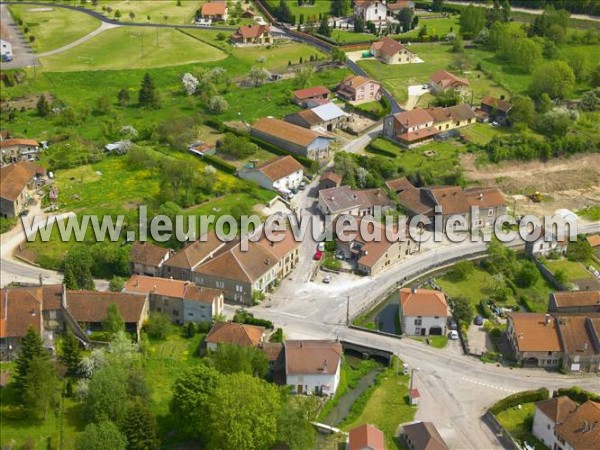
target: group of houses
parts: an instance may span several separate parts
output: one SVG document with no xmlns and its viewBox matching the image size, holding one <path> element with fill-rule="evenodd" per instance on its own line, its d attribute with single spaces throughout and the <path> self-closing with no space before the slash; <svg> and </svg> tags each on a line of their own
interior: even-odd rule
<svg viewBox="0 0 600 450">
<path fill-rule="evenodd" d="M 251 305 L 256 296 L 262 296 L 273 288 L 294 269 L 299 259 L 299 244 L 294 238 L 290 230 L 275 231 L 278 241 L 269 240 L 264 234 L 249 241 L 247 251 L 243 250 L 240 237 L 228 242 L 221 241 L 215 233 L 211 232 L 190 243 L 180 250 L 174 253 L 150 243 L 133 243 L 131 250 L 131 269 L 133 274 L 160 277 L 192 282 L 203 288 L 213 288 L 223 291 L 225 300 Z"/>
<path fill-rule="evenodd" d="M 550 293 L 548 313 L 510 313 L 508 317 L 507 336 L 512 349 L 512 357 L 524 366 L 552 369 L 560 369 L 566 372 L 600 372 L 600 291 L 567 291 Z"/>
<path fill-rule="evenodd" d="M 399 438 L 406 448 L 413 450 L 449 450 L 448 446 L 432 422 L 415 421 L 410 423 L 402 424 L 399 428 Z M 363 424 L 349 431 L 347 441 L 347 450 L 385 450 L 385 438 L 384 433 L 372 424 Z"/>
<path fill-rule="evenodd" d="M 567 396 L 560 396 L 536 402 L 532 428 L 532 433 L 546 448 L 555 449 L 584 450 L 597 448 L 600 437 L 600 403 L 590 400 L 579 404 Z"/>
</svg>

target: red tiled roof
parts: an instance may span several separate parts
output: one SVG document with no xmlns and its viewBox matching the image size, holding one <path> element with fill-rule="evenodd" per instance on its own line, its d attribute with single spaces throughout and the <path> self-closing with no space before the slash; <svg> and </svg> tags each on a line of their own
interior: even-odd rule
<svg viewBox="0 0 600 450">
<path fill-rule="evenodd" d="M 411 131 L 397 135 L 398 139 L 408 143 L 417 142 L 421 140 L 426 139 L 438 134 L 439 130 L 434 127 L 425 127 L 427 128 L 422 128 L 415 131 Z"/>
<path fill-rule="evenodd" d="M 400 304 L 404 316 L 440 317 L 448 317 L 448 307 L 444 293 L 436 290 L 420 289 L 413 290 L 409 288 L 404 288 L 400 290 Z"/>
<path fill-rule="evenodd" d="M 266 162 L 255 168 L 257 170 L 264 174 L 269 180 L 276 181 L 303 169 L 303 167 L 296 159 L 289 155 L 285 156 L 282 156 Z"/>
<path fill-rule="evenodd" d="M 227 8 L 226 2 L 211 2 L 202 4 L 201 15 L 207 15 L 211 16 L 216 15 L 224 15 L 226 12 L 226 6 Z"/>
<path fill-rule="evenodd" d="M 426 191 L 433 197 L 437 205 L 441 206 L 443 215 L 454 214 L 464 214 L 470 212 L 470 206 L 461 187 L 453 186 L 447 187 L 434 187 L 422 188 Z"/>
<path fill-rule="evenodd" d="M 268 135 L 305 147 L 309 145 L 318 138 L 321 137 L 329 139 L 333 139 L 333 138 L 309 129 L 280 120 L 266 117 L 258 120 L 253 124 L 253 129 Z"/>
<path fill-rule="evenodd" d="M 0 168 L 0 178 L 2 181 L 0 184 L 0 197 L 11 201 L 15 201 L 35 176 L 39 174 L 44 175 L 46 170 L 42 168 L 26 161 L 19 162 L 4 166 Z"/>
<path fill-rule="evenodd" d="M 600 246 L 600 235 L 590 235 L 592 236 L 587 236 L 587 240 L 591 247 L 595 248 Z"/>
<path fill-rule="evenodd" d="M 67 303 L 67 308 L 75 320 L 80 323 L 99 323 L 105 320 L 107 316 L 107 311 L 110 305 L 116 304 L 120 314 L 126 323 L 136 323 L 143 319 L 143 315 L 147 300 L 147 296 L 133 294 L 110 292 L 101 292 L 77 290 L 79 291 L 67 291 L 66 295 Z"/>
<path fill-rule="evenodd" d="M 256 26 L 252 25 L 242 26 L 242 27 L 238 28 L 237 33 L 239 35 L 245 39 L 256 38 L 260 37 L 264 34 L 269 34 L 270 30 L 269 26 L 265 25 L 260 25 Z"/>
<path fill-rule="evenodd" d="M 343 80 L 340 85 L 340 89 L 348 88 L 352 90 L 355 90 L 367 83 L 372 82 L 378 85 L 381 84 L 372 79 L 364 76 L 358 75 L 350 75 Z"/>
<path fill-rule="evenodd" d="M 511 109 L 513 105 L 507 101 L 502 99 L 491 97 L 493 96 L 487 96 L 482 99 L 481 104 L 485 105 L 503 112 L 507 112 Z"/>
<path fill-rule="evenodd" d="M 449 72 L 443 70 L 439 70 L 433 74 L 430 78 L 432 82 L 440 84 L 444 87 L 447 87 L 457 85 L 461 85 L 468 86 L 469 82 L 467 79 L 461 78 Z"/>
<path fill-rule="evenodd" d="M 257 346 L 262 340 L 265 330 L 263 327 L 237 323 L 225 322 L 216 322 L 204 340 L 209 343 L 224 344 L 228 343 L 240 346 Z"/>
<path fill-rule="evenodd" d="M 326 180 L 332 181 L 333 182 L 337 184 L 340 184 L 342 180 L 342 177 L 338 174 L 332 171 L 328 171 L 321 177 L 321 181 Z"/>
<path fill-rule="evenodd" d="M 394 115 L 394 119 L 404 127 L 409 127 L 423 125 L 430 122 L 433 122 L 433 118 L 428 111 L 420 108 L 415 109 L 401 112 Z"/>
<path fill-rule="evenodd" d="M 164 278 L 133 275 L 125 285 L 124 292 L 131 293 L 156 294 L 157 295 L 207 303 L 211 303 L 222 294 L 221 290 L 210 288 L 200 287 L 191 282 Z"/>
<path fill-rule="evenodd" d="M 600 291 L 594 290 L 588 291 L 569 291 L 555 292 L 551 294 L 556 302 L 557 307 L 591 306 L 600 305 Z"/>
<path fill-rule="evenodd" d="M 289 229 L 284 230 L 278 231 L 272 230 L 273 236 L 279 240 L 282 235 L 283 237 L 280 242 L 270 241 L 267 237 L 263 229 L 263 234 L 257 242 L 265 248 L 278 259 L 280 260 L 300 246 L 300 242 L 295 240 L 293 232 Z"/>
<path fill-rule="evenodd" d="M 315 86 L 317 87 L 312 87 L 304 89 L 294 91 L 293 93 L 294 97 L 300 100 L 305 100 L 317 96 L 329 95 L 331 93 L 330 90 L 323 86 Z"/>
<path fill-rule="evenodd" d="M 386 181 L 386 186 L 392 191 L 398 193 L 405 190 L 410 189 L 415 189 L 411 182 L 409 181 L 407 177 L 402 177 L 397 179 Z"/>
<path fill-rule="evenodd" d="M 563 422 L 555 427 L 555 433 L 558 438 L 565 441 L 575 450 L 590 450 L 594 448 L 598 448 L 598 443 L 600 440 L 600 403 L 588 401 L 578 407 L 575 411 L 571 412 Z"/>
<path fill-rule="evenodd" d="M 396 2 L 387 4 L 388 10 L 393 11 L 398 11 L 405 8 L 409 8 L 411 7 L 410 3 L 413 3 L 414 6 L 414 2 L 410 2 L 405 0 L 399 0 Z"/>
<path fill-rule="evenodd" d="M 157 266 L 167 257 L 171 250 L 153 244 L 148 242 L 134 242 L 130 250 L 130 262 L 153 266 Z"/>
<path fill-rule="evenodd" d="M 535 403 L 535 407 L 547 416 L 550 420 L 556 424 L 562 423 L 570 412 L 574 411 L 577 407 L 577 403 L 572 400 L 567 396 L 562 396 L 541 401 Z"/>
<path fill-rule="evenodd" d="M 224 246 L 227 244 L 219 240 L 216 234 L 211 231 L 205 236 L 189 244 L 167 260 L 163 265 L 167 267 L 173 267 L 187 269 L 192 269 L 215 253 Z"/>
<path fill-rule="evenodd" d="M 42 288 L 37 288 L 7 288 L 0 290 L 0 338 L 7 338 L 11 337 L 18 338 L 25 336 L 30 325 L 39 335 L 42 330 L 41 326 L 42 318 Z"/>
<path fill-rule="evenodd" d="M 348 450 L 363 450 L 367 449 L 372 450 L 383 450 L 385 449 L 383 432 L 371 424 L 364 424 L 349 431 L 349 439 Z"/>
<path fill-rule="evenodd" d="M 15 138 L 13 139 L 4 139 L 0 141 L 0 148 L 4 148 L 21 145 L 25 146 L 29 146 L 38 147 L 39 145 L 37 141 L 30 139 L 23 139 Z"/>
<path fill-rule="evenodd" d="M 374 50 L 379 51 L 383 54 L 390 57 L 405 49 L 409 51 L 406 47 L 399 42 L 389 36 L 385 36 L 380 40 L 371 44 L 371 49 Z"/>
<path fill-rule="evenodd" d="M 554 318 L 549 318 L 549 324 L 546 324 L 546 315 L 542 313 L 509 313 L 508 316 L 513 325 L 515 341 L 519 352 L 532 352 L 541 351 L 558 352 L 562 350 L 561 348 Z"/>
<path fill-rule="evenodd" d="M 414 423 L 403 425 L 404 432 L 412 444 L 413 450 L 449 450 L 447 445 L 435 427 L 432 422 L 417 422 Z"/>
<path fill-rule="evenodd" d="M 330 373 L 335 373 L 342 357 L 342 347 L 340 343 L 336 341 L 310 340 L 301 341 L 297 340 L 286 340 L 284 343 L 286 374 L 303 375 Z"/>
<path fill-rule="evenodd" d="M 504 206 L 506 203 L 501 191 L 497 188 L 471 188 L 464 191 L 467 200 L 471 206 L 476 206 L 486 208 L 500 206 Z"/>
</svg>

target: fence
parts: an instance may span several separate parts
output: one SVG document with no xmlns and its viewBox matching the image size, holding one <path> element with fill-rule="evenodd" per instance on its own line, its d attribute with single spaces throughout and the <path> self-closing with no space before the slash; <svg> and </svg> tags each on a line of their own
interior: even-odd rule
<svg viewBox="0 0 600 450">
<path fill-rule="evenodd" d="M 504 449 L 511 450 L 521 450 L 521 447 L 511 434 L 501 425 L 495 415 L 488 410 L 482 417 L 482 421 L 487 425 L 494 434 Z"/>
<path fill-rule="evenodd" d="M 533 260 L 542 275 L 548 282 L 561 291 L 568 291 L 569 289 L 568 287 L 557 281 L 553 274 L 538 258 L 534 257 Z"/>
</svg>

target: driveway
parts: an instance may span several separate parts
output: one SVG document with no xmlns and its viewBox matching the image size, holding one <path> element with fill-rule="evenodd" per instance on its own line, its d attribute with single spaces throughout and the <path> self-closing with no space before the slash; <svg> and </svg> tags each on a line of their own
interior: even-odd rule
<svg viewBox="0 0 600 450">
<path fill-rule="evenodd" d="M 39 64 L 28 43 L 24 38 L 9 12 L 7 5 L 3 4 L 0 7 L 0 17 L 2 33 L 2 39 L 6 40 L 12 44 L 13 58 L 12 62 L 4 62 L 0 63 L 0 67 L 4 70 L 35 66 Z"/>
</svg>

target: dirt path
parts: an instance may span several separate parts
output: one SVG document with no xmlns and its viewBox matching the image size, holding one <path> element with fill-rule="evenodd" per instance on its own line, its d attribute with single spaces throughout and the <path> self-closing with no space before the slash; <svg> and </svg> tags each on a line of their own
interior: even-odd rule
<svg viewBox="0 0 600 450">
<path fill-rule="evenodd" d="M 544 163 L 538 161 L 525 163 L 506 163 L 481 167 L 476 167 L 475 161 L 476 156 L 472 154 L 466 154 L 460 157 L 465 176 L 468 180 L 475 181 L 485 186 L 495 185 L 499 187 L 508 195 L 516 195 L 518 207 L 521 213 L 549 214 L 559 209 L 564 208 L 575 211 L 593 205 L 600 204 L 600 154 L 579 155 L 568 159 L 559 159 Z M 538 204 L 517 196 L 530 191 L 539 191 L 546 195 L 546 201 Z"/>
</svg>

